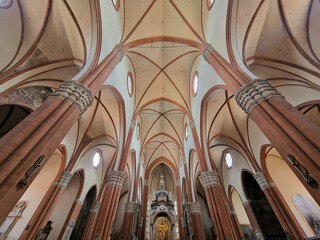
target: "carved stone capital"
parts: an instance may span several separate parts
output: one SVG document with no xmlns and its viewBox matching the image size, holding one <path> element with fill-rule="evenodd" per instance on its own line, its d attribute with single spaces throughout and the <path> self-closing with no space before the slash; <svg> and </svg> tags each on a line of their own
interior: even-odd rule
<svg viewBox="0 0 320 240">
<path fill-rule="evenodd" d="M 214 49 L 211 44 L 208 44 L 203 51 L 202 56 L 203 54 L 203 58 L 206 59 L 204 60 L 208 62 L 208 58 L 213 49 Z"/>
<path fill-rule="evenodd" d="M 209 171 L 201 173 L 200 177 L 202 180 L 204 189 L 208 189 L 206 188 L 221 186 L 221 182 L 219 177 L 219 173 L 215 171 Z"/>
<path fill-rule="evenodd" d="M 181 180 L 179 179 L 175 181 L 176 188 L 178 186 L 181 186 Z"/>
<path fill-rule="evenodd" d="M 269 183 L 263 172 L 258 172 L 254 174 L 254 177 L 257 182 L 259 185 L 262 191 L 263 190 L 267 188 L 273 187 L 276 185 L 273 183 Z"/>
<path fill-rule="evenodd" d="M 120 171 L 113 171 L 109 173 L 108 173 L 107 177 L 107 181 L 106 186 L 110 186 L 119 188 L 121 189 L 126 178 L 126 174 Z"/>
<path fill-rule="evenodd" d="M 55 186 L 65 189 L 69 183 L 73 175 L 71 172 L 64 171 L 61 176 L 59 180 L 59 182 L 55 183 Z"/>
<path fill-rule="evenodd" d="M 248 114 L 250 114 L 252 110 L 255 106 L 260 104 L 263 101 L 265 101 L 274 96 L 280 96 L 282 95 L 265 80 L 261 79 L 256 79 L 252 81 L 241 87 L 237 92 L 235 96 L 236 101 L 239 106 Z"/>
<path fill-rule="evenodd" d="M 186 207 L 188 214 L 201 214 L 200 205 L 200 203 L 198 202 L 187 202 L 186 205 Z"/>
<path fill-rule="evenodd" d="M 55 92 L 50 95 L 53 96 L 59 97 L 64 101 L 69 101 L 72 106 L 76 107 L 80 114 L 80 116 L 92 105 L 94 98 L 94 97 L 90 89 L 84 85 L 76 81 L 72 80 L 65 80 L 59 87 Z"/>
<path fill-rule="evenodd" d="M 124 212 L 127 213 L 136 213 L 139 209 L 139 204 L 137 202 L 133 202 L 129 201 L 125 203 L 125 208 Z"/>
<path fill-rule="evenodd" d="M 191 129 L 195 128 L 195 124 L 193 118 L 191 121 L 190 119 L 189 125 Z"/>
<path fill-rule="evenodd" d="M 124 56 L 124 53 L 120 45 L 116 44 L 113 50 L 117 53 L 118 57 L 120 63 L 121 62 Z"/>
<path fill-rule="evenodd" d="M 96 201 L 94 208 L 90 210 L 90 212 L 95 214 L 98 213 L 100 205 L 101 205 L 101 202 L 100 201 Z"/>
</svg>

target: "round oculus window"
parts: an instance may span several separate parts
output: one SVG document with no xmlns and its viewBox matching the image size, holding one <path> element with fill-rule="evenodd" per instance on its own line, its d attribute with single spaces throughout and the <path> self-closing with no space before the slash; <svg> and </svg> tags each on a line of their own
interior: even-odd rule
<svg viewBox="0 0 320 240">
<path fill-rule="evenodd" d="M 137 126 L 136 131 L 136 135 L 138 141 L 140 138 L 140 123 L 138 123 Z"/>
<path fill-rule="evenodd" d="M 191 84 L 192 90 L 192 95 L 195 97 L 197 95 L 199 84 L 199 77 L 198 72 L 195 72 L 192 79 L 192 86 Z"/>
<path fill-rule="evenodd" d="M 215 0 L 207 0 L 207 8 L 209 11 L 212 7 Z"/>
<path fill-rule="evenodd" d="M 120 7 L 120 0 L 111 0 L 113 4 L 115 9 L 117 10 L 115 11 L 118 11 Z"/>
<path fill-rule="evenodd" d="M 134 88 L 133 83 L 133 77 L 131 73 L 132 72 L 128 72 L 127 79 L 127 87 L 129 96 L 132 97 Z"/>
<path fill-rule="evenodd" d="M 93 157 L 92 161 L 92 165 L 94 168 L 98 168 L 100 164 L 101 158 L 100 153 L 98 152 L 96 152 Z"/>
<path fill-rule="evenodd" d="M 188 126 L 189 125 L 185 124 L 185 140 L 188 140 L 188 136 L 189 134 L 188 130 Z"/>
<path fill-rule="evenodd" d="M 229 169 L 231 169 L 233 165 L 233 159 L 231 154 L 230 153 L 226 153 L 225 156 L 225 160 L 224 158 L 226 168 Z"/>
</svg>

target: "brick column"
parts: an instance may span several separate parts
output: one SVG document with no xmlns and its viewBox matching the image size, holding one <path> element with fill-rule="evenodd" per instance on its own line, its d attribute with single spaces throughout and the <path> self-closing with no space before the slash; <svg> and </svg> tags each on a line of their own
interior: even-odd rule
<svg viewBox="0 0 320 240">
<path fill-rule="evenodd" d="M 242 204 L 245 210 L 249 220 L 251 224 L 252 229 L 255 234 L 256 235 L 260 235 L 262 232 L 258 222 L 255 216 L 251 206 L 251 200 L 247 200 Z"/>
<path fill-rule="evenodd" d="M 194 239 L 205 239 L 204 229 L 203 226 L 201 216 L 200 203 L 198 202 L 187 202 L 186 205 L 186 209 L 191 219 L 192 228 L 193 234 Z"/>
<path fill-rule="evenodd" d="M 241 228 L 237 215 L 234 209 L 231 205 L 229 201 L 226 202 L 226 203 L 231 219 L 233 223 L 233 226 L 235 226 L 237 237 L 238 235 L 240 239 L 245 239 L 244 235 Z"/>
<path fill-rule="evenodd" d="M 320 203 L 320 187 L 318 187 L 320 180 L 320 127 L 316 125 L 286 101 L 267 81 L 259 79 L 252 79 L 244 73 L 239 71 L 222 57 L 209 43 L 203 51 L 203 57 L 215 70 L 226 84 L 229 91 L 234 95 L 239 106 L 248 114 L 285 160 L 319 205 Z"/>
<path fill-rule="evenodd" d="M 90 237 L 92 237 L 95 225 L 95 223 L 97 219 L 97 213 L 98 213 L 101 202 L 100 201 L 96 201 L 92 208 L 90 209 L 89 214 L 88 221 L 86 225 L 86 228 L 84 232 L 83 239 L 90 239 Z"/>
<path fill-rule="evenodd" d="M 26 185 L 30 185 L 32 181 L 72 127 L 77 120 L 79 116 L 85 112 L 87 108 L 91 106 L 94 94 L 99 91 L 114 68 L 124 55 L 118 45 L 97 67 L 77 81 L 66 81 L 58 88 L 54 94 L 47 99 L 44 103 L 21 122 L 0 140 L 0 148 L 2 152 L 0 159 L 0 224 L 3 222 L 9 213 L 27 189 Z"/>
<path fill-rule="evenodd" d="M 108 239 L 111 233 L 112 227 L 116 214 L 117 208 L 119 201 L 121 189 L 126 178 L 126 174 L 122 172 L 118 171 L 113 171 L 107 174 L 107 182 L 105 186 L 105 189 L 103 194 L 99 211 L 97 218 L 93 239 L 97 240 L 104 239 Z"/>
<path fill-rule="evenodd" d="M 65 171 L 62 174 L 58 182 L 53 182 L 46 194 L 40 203 L 38 207 L 32 217 L 29 221 L 27 226 L 21 235 L 19 239 L 23 240 L 27 239 L 31 240 L 35 239 L 36 236 L 39 230 L 45 226 L 51 215 L 60 197 L 72 178 L 73 174 Z"/>
<path fill-rule="evenodd" d="M 142 216 L 141 214 L 142 221 L 139 232 L 139 239 L 143 240 L 144 239 L 145 239 L 146 226 L 147 210 L 148 195 L 149 187 L 149 181 L 150 180 L 146 179 L 144 181 L 144 186 L 142 202 Z"/>
<path fill-rule="evenodd" d="M 139 204 L 136 202 L 132 202 L 128 201 L 125 205 L 124 217 L 122 226 L 123 226 L 122 230 L 121 239 L 124 240 L 130 240 L 134 238 L 134 230 L 136 215 L 138 212 L 139 208 Z"/>
<path fill-rule="evenodd" d="M 177 210 L 178 225 L 179 229 L 179 238 L 183 240 L 187 238 L 186 237 L 185 226 L 183 226 L 181 220 L 179 219 L 184 219 L 184 216 L 182 206 L 182 199 L 181 186 L 181 182 L 179 178 L 175 183 L 176 188 L 175 193 L 176 191 Z"/>
<path fill-rule="evenodd" d="M 214 171 L 207 171 L 200 174 L 204 187 L 208 204 L 211 217 L 214 223 L 217 236 L 218 239 L 241 239 L 241 235 L 239 235 L 235 225 L 230 216 L 230 213 L 227 206 L 226 202 L 226 198 L 223 190 L 218 172 Z"/>
<path fill-rule="evenodd" d="M 300 225 L 295 218 L 285 201 L 281 196 L 275 184 L 268 181 L 263 172 L 258 172 L 253 175 L 255 179 L 264 193 L 284 231 L 288 233 L 295 239 L 304 239 L 306 236 Z"/>
</svg>

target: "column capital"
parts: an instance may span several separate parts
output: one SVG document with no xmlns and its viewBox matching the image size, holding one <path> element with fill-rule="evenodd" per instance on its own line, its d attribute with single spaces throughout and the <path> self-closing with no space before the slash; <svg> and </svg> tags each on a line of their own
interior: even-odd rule
<svg viewBox="0 0 320 240">
<path fill-rule="evenodd" d="M 79 199 L 75 199 L 74 202 L 77 203 L 82 206 L 84 203 L 83 201 Z"/>
<path fill-rule="evenodd" d="M 267 188 L 274 187 L 275 187 L 275 184 L 273 183 L 268 182 L 268 181 L 263 172 L 256 172 L 253 176 L 259 185 L 262 191 L 263 190 Z"/>
<path fill-rule="evenodd" d="M 186 164 L 186 158 L 185 157 L 181 157 L 182 164 Z"/>
<path fill-rule="evenodd" d="M 235 95 L 235 99 L 237 103 L 243 110 L 245 113 L 250 114 L 252 110 L 255 106 L 260 104 L 263 101 L 265 101 L 274 96 L 282 96 L 278 91 L 269 84 L 266 80 L 260 79 L 254 79 L 254 80 L 246 84 L 239 88 L 239 89 Z"/>
<path fill-rule="evenodd" d="M 64 101 L 68 101 L 72 106 L 76 107 L 80 114 L 80 116 L 92 105 L 94 98 L 94 97 L 90 89 L 86 86 L 74 80 L 65 80 L 59 87 L 55 92 L 51 94 L 51 96 L 55 96 L 60 98 Z"/>
<path fill-rule="evenodd" d="M 192 215 L 193 214 L 201 214 L 200 205 L 200 203 L 198 202 L 188 202 L 187 201 L 186 206 L 188 213 Z"/>
<path fill-rule="evenodd" d="M 125 207 L 124 212 L 127 213 L 136 213 L 139 209 L 139 204 L 136 202 L 127 201 L 125 204 Z"/>
<path fill-rule="evenodd" d="M 124 53 L 120 45 L 116 44 L 113 50 L 117 53 L 118 57 L 120 63 L 121 62 L 124 56 Z"/>
<path fill-rule="evenodd" d="M 65 189 L 70 181 L 73 175 L 71 172 L 64 171 L 61 176 L 58 182 L 54 183 L 55 186 Z"/>
<path fill-rule="evenodd" d="M 101 202 L 100 201 L 96 201 L 94 208 L 89 211 L 94 214 L 98 213 L 100 205 L 101 205 Z"/>
<path fill-rule="evenodd" d="M 215 171 L 206 171 L 201 173 L 200 177 L 202 180 L 204 189 L 206 190 L 208 188 L 213 187 L 217 187 L 221 186 L 221 182 L 220 180 L 219 173 Z"/>
<path fill-rule="evenodd" d="M 204 60 L 208 62 L 208 58 L 210 54 L 213 50 L 214 49 L 211 44 L 207 44 L 207 45 L 204 49 L 202 54 L 204 59 Z"/>
<path fill-rule="evenodd" d="M 141 155 L 139 159 L 139 164 L 142 165 L 143 165 L 144 159 L 143 155 L 142 157 Z"/>
<path fill-rule="evenodd" d="M 106 186 L 110 186 L 119 188 L 121 189 L 126 178 L 126 174 L 120 171 L 113 171 L 109 173 L 108 173 L 107 177 L 107 181 Z"/>
<path fill-rule="evenodd" d="M 189 121 L 189 125 L 191 129 L 195 128 L 195 123 L 193 119 Z"/>
</svg>

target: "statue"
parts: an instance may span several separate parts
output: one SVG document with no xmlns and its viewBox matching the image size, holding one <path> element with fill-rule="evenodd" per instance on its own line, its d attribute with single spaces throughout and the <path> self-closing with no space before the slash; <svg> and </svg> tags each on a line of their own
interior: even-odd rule
<svg viewBox="0 0 320 240">
<path fill-rule="evenodd" d="M 46 240 L 48 236 L 53 228 L 51 227 L 52 221 L 48 221 L 46 225 L 43 229 L 40 229 L 36 237 L 36 240 Z"/>
<path fill-rule="evenodd" d="M 159 239 L 161 240 L 165 240 L 166 238 L 166 232 L 168 231 L 168 227 L 163 221 L 162 219 L 161 221 L 158 225 L 156 229 L 157 231 L 158 233 L 159 231 Z"/>
</svg>

